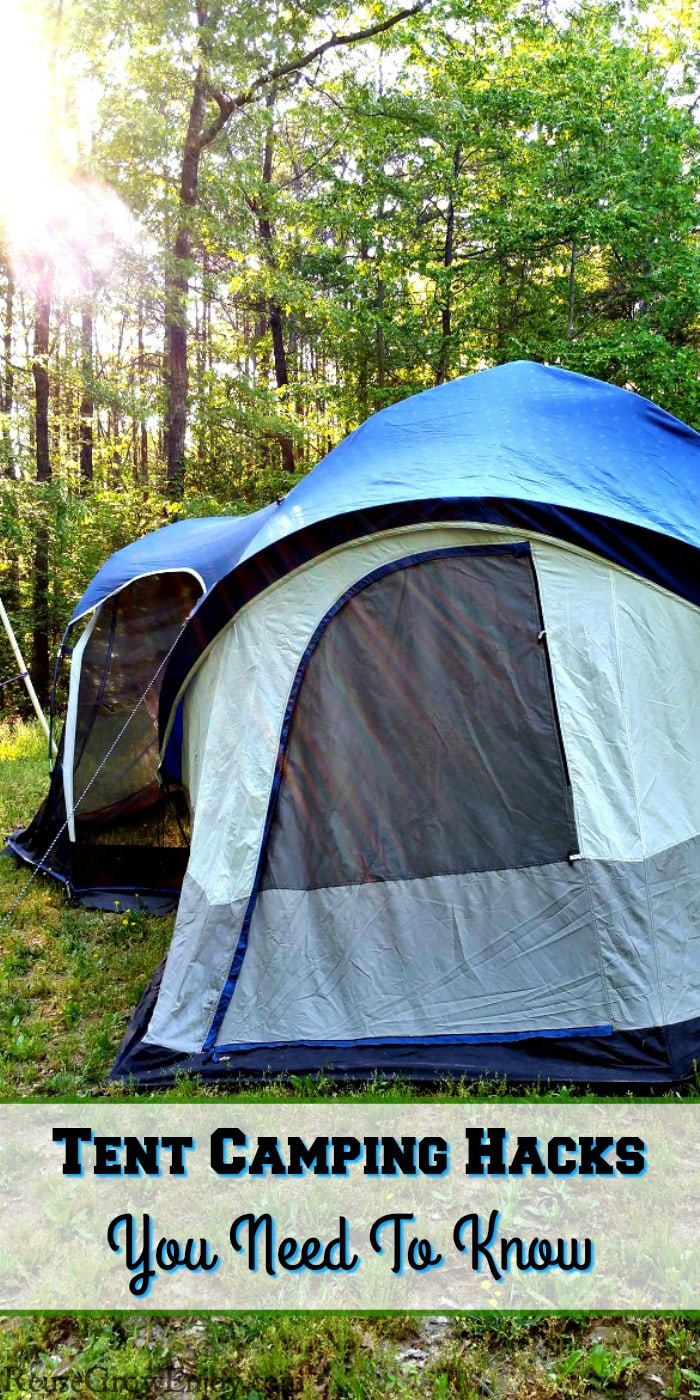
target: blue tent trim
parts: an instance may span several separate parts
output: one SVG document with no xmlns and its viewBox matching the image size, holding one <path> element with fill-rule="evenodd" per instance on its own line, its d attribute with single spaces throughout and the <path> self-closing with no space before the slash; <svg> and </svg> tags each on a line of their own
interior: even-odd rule
<svg viewBox="0 0 700 1400">
<path fill-rule="evenodd" d="M 462 1035 L 411 1037 L 376 1037 L 359 1040 L 343 1039 L 323 1042 L 324 1050 L 373 1048 L 395 1046 L 428 1047 L 474 1045 L 508 1045 L 535 1039 L 568 1039 L 572 1038 L 610 1036 L 614 1034 L 613 1025 L 605 1024 L 586 1027 L 551 1029 L 531 1029 L 527 1031 L 502 1033 L 466 1033 Z M 276 1049 L 278 1044 L 271 1042 L 263 1044 L 256 1043 L 234 1043 L 218 1046 L 210 1053 L 215 1063 L 224 1055 L 233 1053 Z M 293 1042 L 292 1049 L 309 1049 L 318 1048 L 318 1042 L 307 1040 Z"/>
<path fill-rule="evenodd" d="M 236 565 L 252 540 L 277 512 L 278 506 L 273 504 L 247 516 L 235 517 L 227 516 L 182 520 L 145 535 L 114 553 L 99 570 L 75 607 L 69 623 L 69 627 L 100 603 L 136 578 L 168 571 L 190 571 L 201 579 L 205 591 Z"/>
<path fill-rule="evenodd" d="M 68 877 L 55 867 L 33 856 L 17 838 L 14 833 L 5 837 L 5 848 L 38 872 L 50 876 L 66 887 L 72 893 L 71 883 Z"/>
</svg>

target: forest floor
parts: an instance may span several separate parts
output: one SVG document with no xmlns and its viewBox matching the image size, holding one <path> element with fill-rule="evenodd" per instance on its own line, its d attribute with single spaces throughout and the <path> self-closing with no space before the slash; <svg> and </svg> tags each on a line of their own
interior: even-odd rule
<svg viewBox="0 0 700 1400">
<path fill-rule="evenodd" d="M 216 1315 L 38 1314 L 0 1317 L 0 1395 L 15 1400 L 51 1395 L 70 1397 L 179 1397 L 183 1400 L 287 1400 L 292 1397 L 362 1400 L 423 1396 L 441 1400 L 545 1400 L 607 1395 L 632 1400 L 677 1400 L 700 1396 L 700 1316 L 515 1314 L 493 1308 L 479 1313 L 441 1317 L 412 1314 L 250 1314 Z M 130 1015 L 169 941 L 173 919 L 152 919 L 141 913 L 104 914 L 75 908 L 55 882 L 33 879 L 9 857 L 0 859 L 0 1099 L 53 1098 L 59 1101 L 119 1097 L 124 1091 L 105 1082 Z M 0 832 L 7 833 L 32 817 L 47 788 L 46 743 L 36 725 L 0 723 Z M 283 1101 L 329 1098 L 331 1086 L 295 1080 L 264 1087 L 264 1099 Z M 438 1097 L 481 1101 L 509 1097 L 504 1085 L 446 1085 Z M 373 1097 L 412 1100 L 410 1087 L 376 1083 L 367 1092 Z M 208 1094 L 189 1083 L 159 1096 L 188 1102 Z M 536 1097 L 576 1101 L 567 1090 Z"/>
</svg>

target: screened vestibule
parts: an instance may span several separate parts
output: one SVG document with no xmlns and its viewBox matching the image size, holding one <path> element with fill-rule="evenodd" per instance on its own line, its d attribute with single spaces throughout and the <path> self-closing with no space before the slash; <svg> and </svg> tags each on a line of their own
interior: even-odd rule
<svg viewBox="0 0 700 1400">
<path fill-rule="evenodd" d="M 139 577 L 97 606 L 83 625 L 74 645 L 63 650 L 72 660 L 66 711 L 48 796 L 28 829 L 11 837 L 11 847 L 64 882 L 85 902 L 108 908 L 123 907 L 135 899 L 158 911 L 176 904 L 187 863 L 189 840 L 187 808 L 180 791 L 164 792 L 158 780 L 158 703 L 164 662 L 187 617 L 202 594 L 201 581 L 189 571 L 173 571 Z"/>
</svg>

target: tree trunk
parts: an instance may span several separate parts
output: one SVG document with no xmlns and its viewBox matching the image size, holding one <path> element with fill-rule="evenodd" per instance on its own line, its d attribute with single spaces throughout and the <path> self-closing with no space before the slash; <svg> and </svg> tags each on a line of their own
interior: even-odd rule
<svg viewBox="0 0 700 1400">
<path fill-rule="evenodd" d="M 378 276 L 375 302 L 377 315 L 375 325 L 375 334 L 377 369 L 377 384 L 380 389 L 384 388 L 386 375 L 386 349 L 385 338 L 382 320 L 385 292 L 385 287 L 382 279 Z"/>
<path fill-rule="evenodd" d="M 52 283 L 50 267 L 45 263 L 40 272 L 35 305 L 33 363 L 32 367 L 35 389 L 35 446 L 38 483 L 49 483 L 52 477 L 49 438 L 49 408 L 50 386 L 48 367 Z M 42 513 L 37 524 L 34 555 L 33 586 L 32 678 L 41 702 L 45 705 L 48 700 L 50 681 L 49 652 L 49 527 L 46 513 Z"/>
<path fill-rule="evenodd" d="M 270 124 L 264 149 L 262 178 L 264 189 L 258 209 L 258 231 L 264 257 L 271 270 L 276 267 L 273 239 L 273 228 L 269 214 L 268 193 L 272 184 L 273 166 L 273 132 Z M 284 336 L 282 307 L 271 298 L 268 307 L 268 326 L 271 333 L 275 379 L 278 390 L 286 389 L 289 383 L 287 357 Z M 275 435 L 279 446 L 284 471 L 291 474 L 295 472 L 295 460 L 292 439 L 281 431 Z M 276 89 L 272 89 L 266 100 L 267 110 L 272 110 L 277 94 Z"/>
<path fill-rule="evenodd" d="M 168 492 L 173 499 L 180 498 L 184 492 L 188 388 L 188 344 L 187 321 L 190 267 L 192 252 L 191 211 L 196 204 L 205 109 L 205 81 L 201 64 L 196 73 L 180 177 L 180 208 L 175 242 L 166 277 L 165 318 L 165 372 L 166 406 L 165 435 Z"/>
<path fill-rule="evenodd" d="M 442 384 L 448 376 L 452 338 L 451 306 L 452 306 L 450 270 L 454 260 L 454 225 L 455 221 L 454 192 L 459 173 L 461 156 L 461 148 L 457 147 L 453 157 L 452 184 L 447 213 L 443 259 L 443 263 L 447 276 L 443 303 L 441 313 L 441 331 L 442 335 L 436 377 L 436 384 Z"/>
<path fill-rule="evenodd" d="M 507 359 L 506 344 L 510 321 L 507 304 L 508 282 L 508 264 L 506 255 L 499 242 L 496 253 L 496 311 L 495 342 L 493 357 L 496 364 L 504 363 Z"/>
<path fill-rule="evenodd" d="M 5 301 L 5 314 L 3 335 L 4 371 L 2 382 L 2 412 L 7 418 L 3 424 L 2 461 L 2 470 L 14 479 L 19 479 L 20 471 L 15 459 L 12 437 L 12 418 L 14 403 L 14 373 L 12 364 L 14 299 L 15 285 L 11 270 L 8 265 Z M 4 602 L 9 613 L 20 612 L 20 566 L 17 550 L 9 553 L 3 577 L 2 588 Z"/>
<path fill-rule="evenodd" d="M 14 396 L 14 374 L 12 360 L 12 339 L 14 304 L 14 279 L 8 265 L 5 301 L 5 311 L 3 337 L 4 369 L 1 390 L 1 404 L 4 417 L 2 432 L 2 451 L 0 457 L 3 472 L 15 478 L 20 474 L 14 460 L 11 426 Z"/>
<path fill-rule="evenodd" d="M 48 420 L 50 389 L 48 365 L 51 301 L 51 272 L 45 265 L 40 276 L 35 305 L 34 330 L 34 346 L 32 370 L 35 388 L 35 433 L 37 482 L 45 482 L 51 479 Z"/>
<path fill-rule="evenodd" d="M 575 320 L 576 271 L 577 251 L 575 243 L 572 239 L 570 255 L 570 261 L 568 281 L 568 303 L 567 326 L 566 336 L 567 340 L 573 339 L 575 332 Z"/>
<path fill-rule="evenodd" d="M 283 331 L 281 308 L 275 304 L 270 305 L 269 322 L 272 338 L 275 373 L 277 388 L 281 389 L 288 386 L 287 362 Z M 281 454 L 283 470 L 287 473 L 291 474 L 295 472 L 295 459 L 292 439 L 286 434 L 281 432 L 276 435 Z"/>
<path fill-rule="evenodd" d="M 93 481 L 93 430 L 94 408 L 93 381 L 93 321 L 92 310 L 89 304 L 84 304 L 81 316 L 81 370 L 82 384 L 80 408 L 80 449 L 79 456 L 81 489 Z"/>
<path fill-rule="evenodd" d="M 138 377 L 139 393 L 142 403 L 140 425 L 140 445 L 138 471 L 140 481 L 143 486 L 148 486 L 148 435 L 147 424 L 144 412 L 147 388 L 146 382 L 144 334 L 144 308 L 141 300 L 139 306 L 137 339 L 138 359 Z"/>
<path fill-rule="evenodd" d="M 375 340 L 377 385 L 379 389 L 384 389 L 386 376 L 386 342 L 384 330 L 383 318 L 385 299 L 385 285 L 382 277 L 381 270 L 384 251 L 384 239 L 381 231 L 385 214 L 384 202 L 382 198 L 377 211 L 376 222 L 378 232 L 377 243 L 377 274 L 375 304 Z"/>
<path fill-rule="evenodd" d="M 11 272 L 8 267 L 5 303 L 5 313 L 3 339 L 4 357 L 4 374 L 2 386 L 2 412 L 10 417 L 13 408 L 14 376 L 12 361 L 12 338 L 14 303 L 14 280 Z"/>
</svg>

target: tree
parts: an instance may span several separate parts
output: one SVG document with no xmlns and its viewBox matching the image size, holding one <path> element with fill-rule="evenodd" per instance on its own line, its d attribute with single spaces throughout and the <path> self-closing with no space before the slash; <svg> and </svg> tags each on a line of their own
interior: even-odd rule
<svg viewBox="0 0 700 1400">
<path fill-rule="evenodd" d="M 587 6 L 554 23 L 540 12 L 523 10 L 466 26 L 457 44 L 435 40 L 415 59 L 411 82 L 379 95 L 368 87 L 352 99 L 358 113 L 355 162 L 363 179 L 338 179 L 330 210 L 338 230 L 351 213 L 355 229 L 364 217 L 382 264 L 384 296 L 391 299 L 394 364 L 388 368 L 397 390 L 403 389 L 401 359 L 412 364 L 411 387 L 417 387 L 419 363 L 431 366 L 435 381 L 478 365 L 521 356 L 552 359 L 636 387 L 692 418 L 697 416 L 697 332 L 700 290 L 694 172 L 698 135 L 687 111 L 670 100 L 663 71 L 630 20 L 610 7 Z"/>
<path fill-rule="evenodd" d="M 329 52 L 363 43 L 383 34 L 424 8 L 428 0 L 421 0 L 362 28 L 323 39 L 299 50 L 297 34 L 292 33 L 290 46 L 286 15 L 284 31 L 279 24 L 278 11 L 273 10 L 271 32 L 279 50 L 289 48 L 283 59 L 274 52 L 259 72 L 232 96 L 226 90 L 217 71 L 215 48 L 220 26 L 231 14 L 221 6 L 213 6 L 198 0 L 195 9 L 197 29 L 196 66 L 180 172 L 179 197 L 180 204 L 174 247 L 166 285 L 166 439 L 167 475 L 170 491 L 179 496 L 184 488 L 188 379 L 187 347 L 189 278 L 192 252 L 192 222 L 190 213 L 197 201 L 202 156 L 224 133 L 232 118 L 256 101 L 261 94 L 277 94 L 280 84 L 289 82 Z M 278 381 L 285 376 L 279 312 L 274 307 L 269 313 L 273 334 Z M 294 470 L 290 441 L 282 439 L 286 470 Z M 271 240 L 269 221 L 262 212 L 261 237 Z M 265 184 L 271 181 L 272 144 L 265 148 L 270 175 Z M 212 105 L 216 113 L 206 120 Z M 308 43 L 307 33 L 301 36 Z"/>
</svg>

